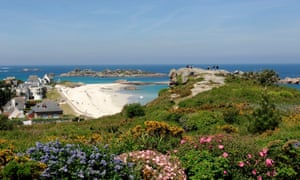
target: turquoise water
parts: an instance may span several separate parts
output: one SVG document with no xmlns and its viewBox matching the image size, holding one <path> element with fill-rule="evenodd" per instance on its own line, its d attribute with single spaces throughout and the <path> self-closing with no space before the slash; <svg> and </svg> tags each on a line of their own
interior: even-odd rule
<svg viewBox="0 0 300 180">
<path fill-rule="evenodd" d="M 182 64 L 171 64 L 169 65 L 85 65 L 55 66 L 0 66 L 0 79 L 3 79 L 9 76 L 14 76 L 18 79 L 25 81 L 29 75 L 37 75 L 41 77 L 46 73 L 55 73 L 55 80 L 77 82 L 81 82 L 86 84 L 99 83 L 111 83 L 117 80 L 123 79 L 129 81 L 155 82 L 168 81 L 168 76 L 163 77 L 155 78 L 109 78 L 87 77 L 59 77 L 59 74 L 63 73 L 68 72 L 76 68 L 85 69 L 89 69 L 97 71 L 101 71 L 107 69 L 115 70 L 116 69 L 131 69 L 133 70 L 140 69 L 144 71 L 153 72 L 164 73 L 168 75 L 169 71 L 174 68 L 176 69 L 186 66 Z M 232 72 L 236 70 L 240 70 L 245 72 L 250 71 L 259 71 L 265 69 L 273 69 L 279 74 L 281 78 L 288 77 L 300 77 L 300 64 L 223 64 L 219 65 L 220 69 L 224 69 Z M 152 100 L 157 97 L 159 91 L 164 88 L 167 88 L 167 85 L 147 85 L 143 86 L 137 86 L 138 90 L 124 91 L 122 92 L 127 93 L 134 95 L 130 100 L 132 102 L 139 102 L 144 104 Z M 206 68 L 210 65 L 204 64 L 197 65 L 192 65 L 195 67 Z M 300 85 L 287 85 L 290 87 L 300 89 Z M 29 71 L 25 72 L 22 70 L 26 67 Z"/>
</svg>

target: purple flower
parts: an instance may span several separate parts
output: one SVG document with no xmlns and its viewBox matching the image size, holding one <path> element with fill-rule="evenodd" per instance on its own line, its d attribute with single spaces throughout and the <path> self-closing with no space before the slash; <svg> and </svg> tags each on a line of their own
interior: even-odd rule
<svg viewBox="0 0 300 180">
<path fill-rule="evenodd" d="M 104 160 L 101 160 L 100 164 L 104 166 L 108 165 L 106 164 L 108 163 Z"/>
</svg>

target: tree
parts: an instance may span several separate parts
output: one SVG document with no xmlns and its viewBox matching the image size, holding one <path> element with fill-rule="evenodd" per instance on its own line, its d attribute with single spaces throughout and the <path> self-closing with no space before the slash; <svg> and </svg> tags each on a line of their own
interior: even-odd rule
<svg viewBox="0 0 300 180">
<path fill-rule="evenodd" d="M 279 113 L 278 109 L 276 109 L 275 104 L 271 103 L 266 93 L 263 93 L 259 108 L 255 109 L 252 115 L 253 119 L 253 121 L 250 126 L 250 131 L 252 131 L 254 133 L 261 133 L 267 130 L 273 130 L 278 126 L 281 121 L 281 117 Z"/>
<path fill-rule="evenodd" d="M 264 70 L 258 73 L 257 79 L 258 83 L 265 86 L 269 86 L 274 84 L 279 81 L 279 76 L 274 70 L 270 70 L 266 69 L 267 70 Z"/>
<path fill-rule="evenodd" d="M 1 107 L 5 105 L 15 94 L 12 90 L 10 86 L 6 84 L 2 81 L 0 81 L 0 110 L 1 108 Z"/>
</svg>

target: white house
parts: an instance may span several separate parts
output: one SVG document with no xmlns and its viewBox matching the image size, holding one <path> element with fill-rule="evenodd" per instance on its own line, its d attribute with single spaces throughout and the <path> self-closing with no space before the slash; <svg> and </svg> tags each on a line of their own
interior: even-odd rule
<svg viewBox="0 0 300 180">
<path fill-rule="evenodd" d="M 25 105 L 25 97 L 23 96 L 21 97 L 15 97 L 10 100 L 4 107 L 3 110 L 3 114 L 7 115 L 9 119 L 18 118 L 23 118 L 25 117 L 24 113 Z"/>
</svg>

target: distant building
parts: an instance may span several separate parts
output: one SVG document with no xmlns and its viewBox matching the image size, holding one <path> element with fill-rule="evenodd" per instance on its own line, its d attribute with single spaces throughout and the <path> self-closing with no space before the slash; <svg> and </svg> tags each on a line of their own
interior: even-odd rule
<svg viewBox="0 0 300 180">
<path fill-rule="evenodd" d="M 16 94 L 20 96 L 21 95 L 22 95 L 26 96 L 27 100 L 31 99 L 36 100 L 41 100 L 43 99 L 46 92 L 46 90 L 43 84 L 41 79 L 37 76 L 33 75 L 31 75 L 25 83 L 19 85 L 19 86 L 16 90 Z"/>
<path fill-rule="evenodd" d="M 25 105 L 25 98 L 24 96 L 22 97 L 15 97 L 10 100 L 3 108 L 3 114 L 7 116 L 8 116 L 9 119 L 18 118 L 23 118 L 25 117 L 24 113 Z"/>
<path fill-rule="evenodd" d="M 47 100 L 48 101 L 44 101 L 35 105 L 28 114 L 28 117 L 31 118 L 46 118 L 44 119 L 51 118 L 59 118 L 62 116 L 63 112 L 64 111 L 60 108 L 59 104 L 53 101 Z"/>
</svg>

